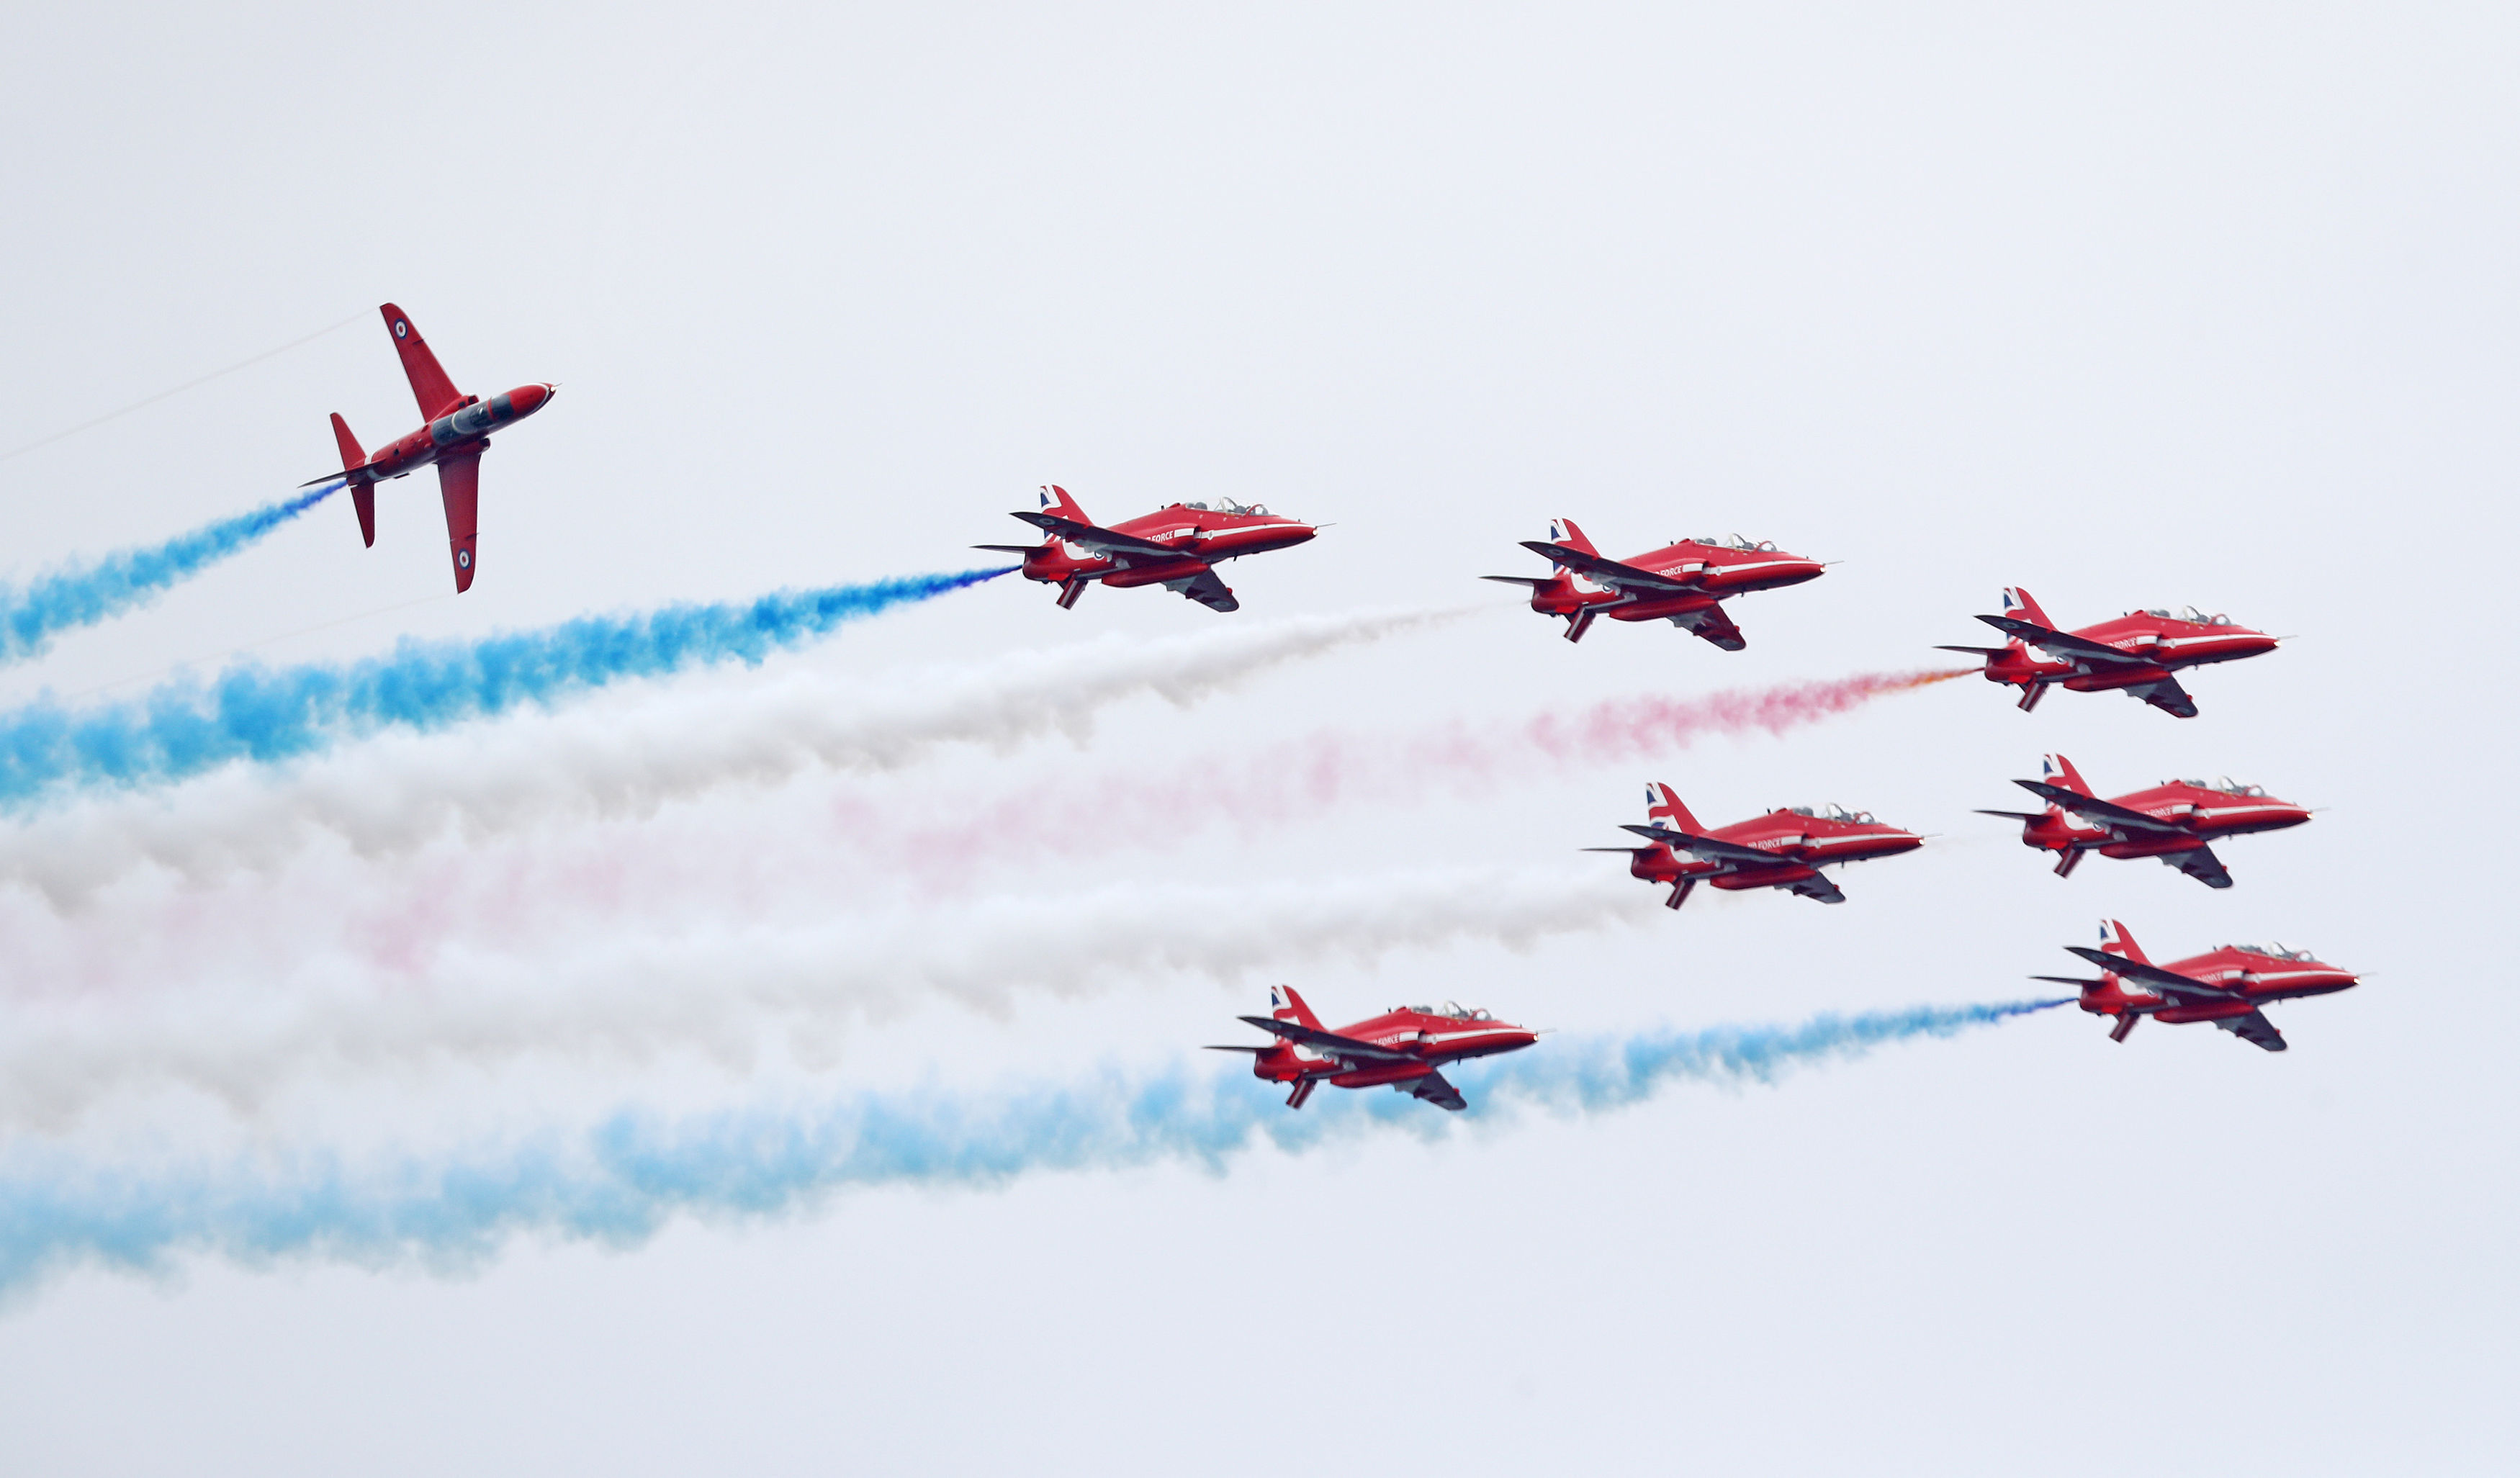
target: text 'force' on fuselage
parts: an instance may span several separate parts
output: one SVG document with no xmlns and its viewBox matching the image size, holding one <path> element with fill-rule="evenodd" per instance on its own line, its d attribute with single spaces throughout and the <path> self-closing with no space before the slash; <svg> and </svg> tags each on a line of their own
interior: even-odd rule
<svg viewBox="0 0 2520 1478">
<path fill-rule="evenodd" d="M 1532 609 L 1566 619 L 1565 639 L 1579 642 L 1598 616 L 1624 621 L 1667 620 L 1725 650 L 1741 650 L 1747 641 L 1721 607 L 1722 601 L 1745 594 L 1807 582 L 1825 572 L 1822 563 L 1740 538 L 1683 539 L 1624 561 L 1604 559 L 1573 520 L 1564 518 L 1552 522 L 1549 541 L 1522 541 L 1522 546 L 1552 560 L 1550 577 L 1483 576 L 1488 580 L 1530 587 Z"/>
<path fill-rule="evenodd" d="M 1869 813 L 1830 805 L 1778 808 L 1750 820 L 1712 829 L 1701 827 L 1668 784 L 1647 784 L 1648 824 L 1623 827 L 1648 839 L 1646 847 L 1585 849 L 1629 854 L 1632 876 L 1671 886 L 1665 907 L 1678 910 L 1700 880 L 1724 891 L 1778 887 L 1826 904 L 1843 903 L 1845 895 L 1820 872 L 1824 867 L 1895 855 L 1920 848 L 1922 837 L 1875 820 Z"/>
<path fill-rule="evenodd" d="M 1333 1031 L 1328 1030 L 1292 987 L 1273 987 L 1271 1017 L 1243 1016 L 1238 1019 L 1276 1035 L 1273 1047 L 1218 1046 L 1207 1050 L 1252 1053 L 1255 1077 L 1291 1085 L 1286 1106 L 1299 1109 L 1322 1083 L 1351 1089 L 1387 1086 L 1448 1110 L 1461 1111 L 1467 1103 L 1438 1069 L 1442 1064 L 1520 1050 L 1536 1043 L 1537 1031 L 1494 1019 L 1490 1012 L 1447 1003 L 1443 1006 L 1403 1006 Z"/>
<path fill-rule="evenodd" d="M 2057 630 L 2026 590 L 2008 587 L 2002 594 L 2003 614 L 1977 617 L 2010 638 L 2004 648 L 1943 646 L 1936 649 L 1985 657 L 1983 676 L 1991 682 L 2021 687 L 2020 709 L 2030 712 L 2052 685 L 2080 692 L 2122 691 L 2179 718 L 2195 717 L 2198 708 L 2172 673 L 2185 668 L 2251 657 L 2275 649 L 2278 639 L 2239 625 L 2224 615 L 2195 610 L 2143 609 L 2070 632 Z"/>
<path fill-rule="evenodd" d="M 1260 507 L 1236 504 L 1178 503 L 1105 528 L 1094 524 L 1062 486 L 1042 487 L 1039 512 L 1015 512 L 1012 515 L 1043 529 L 1050 537 L 1038 546 L 980 545 L 974 548 L 1025 556 L 1020 571 L 1026 579 L 1058 585 L 1060 608 L 1071 608 L 1088 584 L 1099 583 L 1113 588 L 1160 585 L 1222 613 L 1237 610 L 1239 604 L 1213 567 L 1226 560 L 1290 547 L 1314 539 L 1318 528 Z"/>
<path fill-rule="evenodd" d="M 557 394 L 555 383 L 526 384 L 485 399 L 457 390 L 411 321 L 395 304 L 380 306 L 426 425 L 371 454 L 365 452 L 338 411 L 331 418 L 343 467 L 339 479 L 348 482 L 365 545 L 373 547 L 376 535 L 375 484 L 434 465 L 438 471 L 457 592 L 469 591 L 476 569 L 478 461 L 490 444 L 489 433 L 538 412 Z M 333 473 L 304 485 L 336 480 Z"/>
</svg>

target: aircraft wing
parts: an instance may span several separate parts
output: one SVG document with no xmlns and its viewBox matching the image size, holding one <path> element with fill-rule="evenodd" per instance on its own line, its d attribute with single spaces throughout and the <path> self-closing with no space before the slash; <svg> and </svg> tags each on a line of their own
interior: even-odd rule
<svg viewBox="0 0 2520 1478">
<path fill-rule="evenodd" d="M 1169 588 L 1177 589 L 1185 598 L 1220 612 L 1230 612 L 1238 609 L 1238 602 L 1211 565 L 1200 569 L 1197 574 L 1184 581 L 1166 583 Z"/>
<path fill-rule="evenodd" d="M 1747 643 L 1738 628 L 1719 605 L 1710 605 L 1702 609 L 1684 613 L 1675 619 L 1693 635 L 1722 649 L 1735 651 L 1743 649 Z"/>
<path fill-rule="evenodd" d="M 1792 893 L 1828 904 L 1843 903 L 1846 897 L 1839 888 L 1824 877 L 1817 873 L 1785 885 Z"/>
<path fill-rule="evenodd" d="M 1578 571 L 1598 582 L 1625 591 L 1650 595 L 1686 593 L 1700 589 L 1700 576 L 1675 577 L 1658 574 L 1563 545 L 1542 541 L 1520 541 L 1525 548 L 1552 560 L 1553 563 Z"/>
<path fill-rule="evenodd" d="M 1687 833 L 1656 825 L 1630 825 L 1622 828 L 1635 833 L 1685 850 L 1706 861 L 1733 863 L 1744 866 L 1775 867 L 1794 865 L 1792 861 L 1763 850 L 1716 838 Z"/>
<path fill-rule="evenodd" d="M 396 349 L 423 419 L 431 422 L 462 406 L 465 397 L 457 390 L 415 326 L 395 303 L 381 304 L 381 312 L 394 338 Z"/>
<path fill-rule="evenodd" d="M 1417 1054 L 1384 1047 L 1318 1028 L 1268 1017 L 1240 1016 L 1241 1020 L 1277 1036 L 1345 1057 L 1371 1061 L 1418 1061 Z"/>
<path fill-rule="evenodd" d="M 2164 857 L 2166 861 L 2170 861 L 2182 872 L 2217 889 L 2232 887 L 2233 881 L 2228 871 L 2209 847 L 2200 847 L 2192 851 Z"/>
<path fill-rule="evenodd" d="M 1153 557 L 1176 558 L 1182 553 L 1167 545 L 1051 515 L 1028 511 L 1016 511 L 1012 515 L 1043 529 L 1058 538 L 1113 557 L 1146 559 Z"/>
<path fill-rule="evenodd" d="M 1408 1090 L 1414 1097 L 1430 1102 L 1449 1111 L 1460 1111 L 1465 1109 L 1466 1101 L 1456 1087 L 1438 1071 L 1432 1071 L 1411 1083 Z"/>
<path fill-rule="evenodd" d="M 2177 717 L 2193 718 L 2198 711 L 2193 699 L 2174 678 L 2164 677 L 2152 682 L 2137 686 L 2127 690 L 2149 703 Z"/>
<path fill-rule="evenodd" d="M 2201 981 L 2144 963 L 2135 962 L 2086 946 L 2067 946 L 2068 951 L 2104 969 L 2156 988 L 2165 993 L 2216 1000 L 2242 1000 L 2242 993 L 2226 987 Z"/>
<path fill-rule="evenodd" d="M 2008 616 L 1980 614 L 1977 618 L 2011 637 L 2019 639 L 2060 660 L 2120 665 L 2155 666 L 2153 658 L 2130 653 L 2108 645 Z"/>
<path fill-rule="evenodd" d="M 2260 1010 L 2253 1010 L 2246 1015 L 2217 1020 L 2214 1024 L 2270 1053 L 2287 1051 L 2287 1045 L 2280 1033 Z"/>
<path fill-rule="evenodd" d="M 475 451 L 468 455 L 440 461 L 437 466 L 453 561 L 456 589 L 459 594 L 469 589 L 475 572 L 475 543 L 477 527 L 477 492 L 480 453 Z"/>
<path fill-rule="evenodd" d="M 2015 784 L 2041 797 L 2085 817 L 2122 829 L 2152 835 L 2186 834 L 2186 829 L 2133 809 L 2043 782 L 2016 780 Z"/>
</svg>

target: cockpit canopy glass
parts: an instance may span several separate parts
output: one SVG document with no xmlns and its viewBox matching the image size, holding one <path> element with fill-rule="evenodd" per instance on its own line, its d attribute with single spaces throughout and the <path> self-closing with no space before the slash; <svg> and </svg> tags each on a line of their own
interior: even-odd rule
<svg viewBox="0 0 2520 1478">
<path fill-rule="evenodd" d="M 1772 542 L 1751 542 L 1736 533 L 1728 537 L 1707 536 L 1686 539 L 1678 542 L 1695 543 L 1706 547 L 1731 549 L 1741 552 L 1777 552 L 1778 546 Z"/>
<path fill-rule="evenodd" d="M 2175 610 L 2168 608 L 2146 608 L 2139 613 L 2165 619 L 2178 620 L 2199 625 L 2228 626 L 2235 624 L 2226 613 L 2206 614 L 2191 605 L 2182 606 Z"/>
<path fill-rule="evenodd" d="M 1206 502 L 1188 502 L 1178 506 L 1188 510 L 1206 512 L 1219 512 L 1232 515 L 1269 515 L 1269 510 L 1263 505 L 1242 505 L 1230 499 L 1218 499 L 1213 504 Z"/>
<path fill-rule="evenodd" d="M 1853 824 L 1876 824 L 1875 819 L 1870 812 L 1850 810 L 1834 803 L 1825 803 L 1817 807 L 1807 806 L 1793 806 L 1780 809 L 1789 814 Z"/>
<path fill-rule="evenodd" d="M 2315 959 L 2311 951 L 2290 949 L 2276 941 L 2264 944 L 2224 945 L 2226 949 L 2276 959 L 2294 962 L 2310 962 Z"/>
<path fill-rule="evenodd" d="M 2265 797 L 2268 793 L 2264 786 L 2239 783 L 2227 776 L 2209 782 L 2200 778 L 2184 778 L 2171 783 L 2240 797 Z"/>
<path fill-rule="evenodd" d="M 1432 1005 L 1410 1005 L 1394 1008 L 1394 1011 L 1405 1011 L 1420 1015 L 1448 1017 L 1453 1019 L 1474 1021 L 1487 1021 L 1495 1019 L 1485 1008 L 1466 1008 L 1454 1001 L 1446 1001 L 1440 1008 Z"/>
</svg>

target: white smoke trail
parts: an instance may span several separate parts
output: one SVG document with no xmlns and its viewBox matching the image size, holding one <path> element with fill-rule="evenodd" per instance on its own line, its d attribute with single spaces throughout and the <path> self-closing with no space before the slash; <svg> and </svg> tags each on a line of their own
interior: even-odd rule
<svg viewBox="0 0 2520 1478">
<path fill-rule="evenodd" d="M 1101 708 L 1146 694 L 1187 706 L 1271 667 L 1456 618 L 1467 612 L 1416 610 L 1288 618 L 1150 641 L 1113 637 L 862 685 L 804 670 L 739 687 L 650 691 L 551 715 L 534 714 L 429 736 L 388 735 L 286 768 L 239 766 L 158 793 L 82 798 L 0 829 L 0 881 L 28 885 L 68 908 L 132 869 L 154 864 L 200 883 L 242 870 L 268 873 L 327 832 L 368 857 L 402 855 L 453 829 L 474 839 L 564 821 L 635 817 L 728 784 L 773 784 L 809 769 L 886 770 L 912 764 L 942 744 L 1012 745 L 1053 733 L 1084 739 Z"/>
<path fill-rule="evenodd" d="M 800 928 L 705 928 L 663 937 L 618 929 L 562 959 L 482 956 L 456 945 L 436 957 L 427 978 L 382 994 L 365 979 L 282 993 L 265 985 L 151 1003 L 144 1012 L 116 1000 L 24 1001 L 0 1019 L 0 1125 L 60 1128 L 115 1092 L 183 1087 L 248 1113 L 295 1076 L 413 1073 L 452 1063 L 492 1068 L 531 1054 L 646 1059 L 693 1051 L 734 1066 L 748 1065 L 778 1032 L 806 1056 L 823 1056 L 836 1033 L 938 996 L 986 1012 L 1004 1011 L 1023 990 L 1078 997 L 1123 981 L 1185 975 L 1247 984 L 1263 973 L 1462 943 L 1525 949 L 1547 937 L 1653 917 L 1652 897 L 1596 869 L 1564 871 L 1440 871 L 1234 886 L 1126 884 L 1071 895 L 1006 895 L 948 909 L 913 910 Z"/>
</svg>

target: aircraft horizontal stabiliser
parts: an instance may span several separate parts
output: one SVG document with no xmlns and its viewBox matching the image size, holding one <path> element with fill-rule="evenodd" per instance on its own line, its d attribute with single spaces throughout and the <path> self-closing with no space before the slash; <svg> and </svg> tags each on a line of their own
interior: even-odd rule
<svg viewBox="0 0 2520 1478">
<path fill-rule="evenodd" d="M 1566 619 L 1565 640 L 1579 642 L 1599 615 L 1627 622 L 1667 620 L 1720 649 L 1738 652 L 1747 641 L 1720 605 L 1735 596 L 1803 583 L 1821 577 L 1823 564 L 1738 537 L 1683 539 L 1624 561 L 1604 559 L 1571 518 L 1552 521 L 1549 541 L 1523 541 L 1521 546 L 1552 560 L 1552 570 L 1547 578 L 1493 575 L 1480 578 L 1531 588 L 1531 609 Z"/>
<path fill-rule="evenodd" d="M 1177 503 L 1105 528 L 1093 523 L 1064 488 L 1050 484 L 1041 488 L 1039 512 L 1016 512 L 1011 515 L 1043 530 L 1048 537 L 1038 545 L 978 545 L 977 549 L 1024 556 L 1020 571 L 1026 579 L 1059 586 L 1058 607 L 1071 609 L 1087 586 L 1097 582 L 1115 589 L 1157 584 L 1219 612 L 1236 611 L 1240 604 L 1214 569 L 1222 561 L 1290 547 L 1313 539 L 1319 530 L 1298 520 L 1232 501 Z"/>
<path fill-rule="evenodd" d="M 368 455 L 338 411 L 331 418 L 344 470 L 309 480 L 304 487 L 338 480 L 348 483 L 364 542 L 372 548 L 376 537 L 375 485 L 433 465 L 437 469 L 458 594 L 469 590 L 476 571 L 478 462 L 490 445 L 489 432 L 537 413 L 557 394 L 557 384 L 525 384 L 485 399 L 458 391 L 408 316 L 392 302 L 380 306 L 425 422 L 424 426 Z"/>
<path fill-rule="evenodd" d="M 1922 837 L 1875 820 L 1868 812 L 1850 811 L 1836 805 L 1781 807 L 1743 822 L 1710 829 L 1700 826 L 1668 784 L 1647 784 L 1648 822 L 1622 828 L 1647 839 L 1642 847 L 1597 847 L 1584 850 L 1628 854 L 1632 876 L 1671 887 L 1665 907 L 1678 910 L 1701 880 L 1722 891 L 1777 887 L 1828 905 L 1845 902 L 1845 894 L 1821 873 L 1824 867 L 1901 854 L 1922 847 Z"/>
<path fill-rule="evenodd" d="M 2067 946 L 2067 951 L 2102 969 L 2098 979 L 2038 975 L 2034 979 L 2078 987 L 2080 1009 L 2116 1018 L 2109 1038 L 2121 1043 L 2146 1015 L 2173 1024 L 2208 1022 L 2269 1052 L 2284 1052 L 2288 1044 L 2260 1009 L 2265 1004 L 2342 991 L 2361 984 L 2360 977 L 2283 945 L 2228 945 L 2164 965 L 2154 965 L 2122 923 L 2109 918 L 2100 924 L 2100 947 Z"/>
<path fill-rule="evenodd" d="M 2278 639 L 2194 608 L 2138 610 L 2071 632 L 2056 629 L 2027 591 L 2008 587 L 2002 594 L 2003 613 L 1976 617 L 2009 638 L 2003 647 L 1940 646 L 1935 649 L 1984 657 L 1983 676 L 1991 682 L 2022 688 L 2018 707 L 2031 712 L 2051 685 L 2080 692 L 2122 691 L 2179 718 L 2194 718 L 2198 707 L 2173 674 L 2189 667 L 2252 657 L 2275 649 Z"/>
<path fill-rule="evenodd" d="M 1496 1020 L 1488 1011 L 1457 1006 L 1403 1006 L 1333 1031 L 1326 1029 L 1296 990 L 1282 985 L 1271 989 L 1272 1015 L 1238 1018 L 1276 1036 L 1273 1046 L 1212 1046 L 1206 1050 L 1252 1053 L 1254 1077 L 1290 1085 L 1286 1107 L 1299 1110 L 1323 1082 L 1350 1090 L 1385 1086 L 1453 1112 L 1466 1108 L 1466 1100 L 1439 1069 L 1442 1064 L 1521 1050 L 1536 1044 L 1538 1031 Z"/>
<path fill-rule="evenodd" d="M 2093 852 L 2119 859 L 2153 857 L 2215 889 L 2229 888 L 2233 881 L 2209 843 L 2221 838 L 2295 827 L 2312 819 L 2308 808 L 2270 796 L 2264 787 L 2230 781 L 2177 780 L 2109 799 L 2097 798 L 2068 758 L 2054 754 L 2043 757 L 2041 780 L 2013 782 L 2048 803 L 2041 813 L 1982 809 L 1979 814 L 2020 821 L 2024 845 L 2058 854 L 2055 874 L 2068 877 L 2086 854 Z"/>
</svg>

